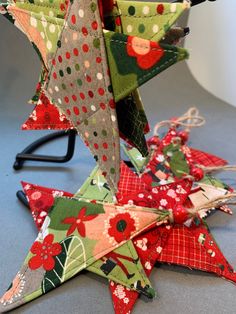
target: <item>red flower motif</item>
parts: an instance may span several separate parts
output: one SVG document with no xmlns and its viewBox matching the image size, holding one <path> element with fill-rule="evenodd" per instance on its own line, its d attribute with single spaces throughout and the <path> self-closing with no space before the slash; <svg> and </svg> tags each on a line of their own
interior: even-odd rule
<svg viewBox="0 0 236 314">
<path fill-rule="evenodd" d="M 92 220 L 96 218 L 98 216 L 96 215 L 87 215 L 86 217 L 86 207 L 83 207 L 80 211 L 77 217 L 71 217 L 65 218 L 62 222 L 62 223 L 67 224 L 71 224 L 71 225 L 67 232 L 67 236 L 71 235 L 76 229 L 80 235 L 80 236 L 85 237 L 86 235 L 85 225 L 84 222 Z"/>
<path fill-rule="evenodd" d="M 54 237 L 54 235 L 50 234 L 45 237 L 43 243 L 36 241 L 33 245 L 30 251 L 35 255 L 30 259 L 28 264 L 30 269 L 35 270 L 43 266 L 43 268 L 47 271 L 49 271 L 53 269 L 55 265 L 55 261 L 53 257 L 58 255 L 62 252 L 62 248 L 60 243 L 53 243 Z"/>
<path fill-rule="evenodd" d="M 129 56 L 137 58 L 137 62 L 140 68 L 144 70 L 147 70 L 154 66 L 163 56 L 164 54 L 164 50 L 157 42 L 153 42 L 148 40 L 136 37 L 130 36 L 128 37 L 127 48 L 127 52 Z"/>
<path fill-rule="evenodd" d="M 109 236 L 113 237 L 117 243 L 119 243 L 125 240 L 130 238 L 131 234 L 136 230 L 135 225 L 135 221 L 131 216 L 129 213 L 120 213 L 122 214 L 118 214 L 113 218 L 111 218 L 109 222 L 110 226 L 108 230 L 108 232 Z"/>
</svg>

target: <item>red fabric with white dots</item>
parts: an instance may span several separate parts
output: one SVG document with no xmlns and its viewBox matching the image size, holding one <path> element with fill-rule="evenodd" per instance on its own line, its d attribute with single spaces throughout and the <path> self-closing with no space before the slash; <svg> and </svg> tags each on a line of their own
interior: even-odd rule
<svg viewBox="0 0 236 314">
<path fill-rule="evenodd" d="M 74 195 L 73 194 L 60 190 L 51 189 L 23 182 L 22 181 L 22 185 L 25 193 L 29 202 L 30 209 L 37 228 L 39 230 L 40 230 L 46 217 L 54 202 L 56 196 L 62 196 L 71 197 Z"/>
</svg>

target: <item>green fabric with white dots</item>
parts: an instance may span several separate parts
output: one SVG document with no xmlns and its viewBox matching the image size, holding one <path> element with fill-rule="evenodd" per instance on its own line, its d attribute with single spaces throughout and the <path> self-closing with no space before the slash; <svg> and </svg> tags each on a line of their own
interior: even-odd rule
<svg viewBox="0 0 236 314">
<path fill-rule="evenodd" d="M 146 2 L 124 1 L 117 1 L 120 17 L 122 22 L 123 32 L 125 34 L 135 36 L 154 41 L 159 41 L 163 38 L 165 34 L 183 13 L 186 10 L 190 7 L 189 3 L 185 1 L 182 3 L 166 3 Z"/>
</svg>

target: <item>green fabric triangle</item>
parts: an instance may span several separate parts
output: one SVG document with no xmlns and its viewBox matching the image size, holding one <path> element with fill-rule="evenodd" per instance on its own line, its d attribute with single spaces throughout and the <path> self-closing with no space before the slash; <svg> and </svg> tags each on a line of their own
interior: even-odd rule
<svg viewBox="0 0 236 314">
<path fill-rule="evenodd" d="M 102 202 L 108 202 L 112 203 L 113 201 L 113 196 L 109 186 L 106 180 L 98 166 L 96 166 L 90 175 L 79 190 L 75 195 L 74 197 L 81 199 L 92 200 L 94 200 Z"/>
<path fill-rule="evenodd" d="M 144 131 L 148 125 L 147 119 L 143 108 L 139 108 L 133 95 L 131 95 L 117 103 L 116 110 L 118 121 L 120 136 L 126 141 L 133 146 L 138 148 L 143 156 L 148 156 L 148 149 L 144 133 Z"/>
<path fill-rule="evenodd" d="M 188 58 L 188 53 L 186 49 L 180 48 L 173 46 L 162 44 L 160 44 L 136 37 L 129 36 L 117 33 L 105 31 L 104 33 L 107 52 L 108 62 L 109 64 L 114 96 L 116 102 L 127 96 L 137 88 L 154 77 L 158 74 L 177 62 Z"/>
<path fill-rule="evenodd" d="M 38 13 L 42 16 L 40 17 L 47 16 L 65 19 L 64 18 L 66 13 L 66 9 L 65 4 L 63 7 L 63 1 L 61 0 L 16 0 L 15 2 L 15 6 L 24 10 L 28 11 L 32 13 Z"/>
<path fill-rule="evenodd" d="M 142 171 L 144 167 L 148 162 L 150 158 L 150 155 L 146 157 L 143 157 L 141 153 L 140 153 L 138 149 L 131 147 L 127 145 L 121 145 L 122 148 L 125 154 L 130 160 L 134 167 L 138 174 L 139 172 L 139 175 Z"/>
<path fill-rule="evenodd" d="M 58 9 L 53 7 L 47 6 L 45 4 L 41 6 L 36 4 L 32 4 L 28 1 L 26 2 L 18 2 L 13 5 L 9 5 L 7 8 L 8 13 L 14 18 L 15 24 L 26 35 L 34 47 L 47 69 L 48 68 L 51 60 L 57 49 L 57 43 L 60 37 L 64 24 L 64 19 L 62 15 L 60 15 Z"/>
<path fill-rule="evenodd" d="M 180 17 L 186 10 L 190 8 L 190 4 L 187 0 L 182 3 L 172 3 L 148 2 L 122 1 L 118 0 L 117 3 L 119 13 L 124 34 L 128 35 L 137 36 L 146 39 L 154 41 L 160 41 L 169 30 L 171 27 Z"/>
<path fill-rule="evenodd" d="M 132 241 L 129 241 L 123 245 L 109 254 L 103 259 L 99 260 L 92 265 L 87 268 L 88 271 L 90 271 L 117 283 L 132 289 L 132 287 L 136 287 L 136 291 L 149 297 L 152 290 L 155 296 L 155 291 L 151 288 L 151 284 L 149 280 L 146 275 L 135 248 Z M 141 286 L 141 289 L 137 288 L 137 287 Z"/>
</svg>

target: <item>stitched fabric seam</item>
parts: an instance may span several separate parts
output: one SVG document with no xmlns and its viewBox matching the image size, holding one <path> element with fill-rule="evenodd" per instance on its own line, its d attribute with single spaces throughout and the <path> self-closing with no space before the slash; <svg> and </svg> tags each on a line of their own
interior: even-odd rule
<svg viewBox="0 0 236 314">
<path fill-rule="evenodd" d="M 41 296 L 43 293 L 41 289 L 37 289 L 39 290 L 32 292 L 32 293 L 25 296 L 24 296 L 18 300 L 15 300 L 17 301 L 11 303 L 11 305 L 21 301 L 21 300 L 30 295 L 33 293 L 42 292 Z M 91 259 L 100 260 L 95 258 L 97 257 L 95 256 L 91 257 L 87 260 L 88 264 L 91 263 L 90 266 L 91 264 L 92 265 L 94 261 L 90 262 Z M 123 241 L 118 244 L 120 245 L 116 245 L 112 251 L 126 243 L 126 242 Z M 130 239 L 131 240 L 142 231 L 140 231 L 135 233 L 134 233 Z M 29 270 L 30 269 L 28 265 L 27 267 L 23 274 L 22 273 L 23 277 Z M 72 268 L 67 274 L 68 275 L 78 267 L 77 265 L 76 267 Z M 111 249 L 112 247 L 109 247 L 109 248 L 105 250 L 100 252 L 99 255 Z M 13 291 L 13 295 L 18 288 L 20 283 L 19 281 L 19 283 L 15 288 L 14 293 Z M 152 223 L 144 228 L 145 229 L 152 225 L 153 223 L 152 221 Z M 87 266 L 86 267 L 82 269 L 86 269 L 89 265 L 85 265 Z M 111 252 L 110 250 L 108 253 Z M 75 273 L 74 277 L 76 275 Z"/>
<path fill-rule="evenodd" d="M 36 4 L 37 3 L 32 3 L 26 2 L 16 1 L 15 3 L 17 7 L 18 4 L 23 5 L 34 7 L 41 7 L 50 8 L 54 8 L 60 11 L 59 7 L 56 6 L 52 4 L 45 4 L 47 3 L 43 4 L 38 3 Z"/>
<path fill-rule="evenodd" d="M 43 17 L 47 19 L 48 18 L 49 23 L 52 24 L 56 25 L 57 26 L 64 26 L 65 22 L 64 24 L 65 19 L 60 18 L 56 17 L 51 17 L 48 15 L 41 16 L 40 14 L 38 13 L 33 12 L 33 17 L 39 21 L 43 22 Z M 21 13 L 25 15 L 29 16 L 31 12 L 28 11 L 15 6 L 10 6 L 11 10 L 20 12 Z M 58 19 L 56 20 L 61 21 L 61 25 L 60 23 L 53 22 L 52 19 Z M 40 15 L 41 17 L 40 19 Z"/>
<path fill-rule="evenodd" d="M 159 70 L 171 63 L 175 60 L 174 57 L 170 59 L 163 64 L 154 68 L 152 71 L 146 74 L 139 78 L 138 79 L 138 84 L 142 84 L 145 80 L 147 78 L 153 75 L 154 72 Z M 135 83 L 133 83 L 128 86 L 124 88 L 118 90 L 117 93 L 118 93 L 117 98 L 121 98 L 122 97 L 124 92 L 132 88 L 133 86 L 133 88 L 137 87 Z"/>
<path fill-rule="evenodd" d="M 65 23 L 64 27 L 61 32 L 60 41 L 64 33 L 66 26 L 73 30 L 70 26 Z M 108 86 L 106 85 L 105 76 L 104 65 L 102 65 L 103 77 L 103 81 L 105 86 Z M 113 125 L 113 123 L 111 119 L 111 111 L 109 107 L 109 116 L 111 124 Z M 53 66 L 52 64 L 49 70 L 49 77 L 51 76 L 52 68 L 53 70 Z M 84 142 L 86 140 L 81 131 L 80 134 L 80 135 Z M 68 12 L 68 16 L 70 16 L 70 13 L 72 5 L 71 3 Z M 116 155 L 116 151 L 114 147 L 113 148 L 113 153 L 115 157 Z M 59 49 L 59 47 L 58 47 L 54 55 L 54 58 L 57 54 Z M 94 20 L 98 20 L 97 19 L 94 12 L 93 14 Z M 112 133 L 112 138 L 113 142 L 115 142 L 113 132 Z M 92 36 L 90 37 L 97 38 L 102 38 L 103 36 L 100 37 L 96 36 Z M 107 90 L 106 93 L 107 104 L 109 103 L 107 94 Z M 111 181 L 115 186 L 115 179 L 114 181 L 111 177 Z M 46 92 L 48 96 L 50 100 L 51 98 L 51 97 L 46 90 Z M 91 152 L 94 156 L 93 150 L 89 147 L 91 151 Z M 99 53 L 101 57 L 101 49 L 99 49 Z M 97 110 L 97 112 L 101 110 L 101 108 Z M 79 127 L 77 127 L 78 132 L 79 131 Z M 46 86 L 48 86 L 48 83 L 46 83 Z M 116 115 L 115 112 L 114 110 L 114 115 Z M 105 46 L 105 42 L 104 40 L 104 44 Z M 105 168 L 104 170 L 106 170 Z M 117 119 L 116 120 L 117 122 Z M 116 175 L 117 177 L 117 174 Z"/>
</svg>

